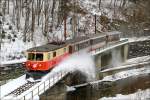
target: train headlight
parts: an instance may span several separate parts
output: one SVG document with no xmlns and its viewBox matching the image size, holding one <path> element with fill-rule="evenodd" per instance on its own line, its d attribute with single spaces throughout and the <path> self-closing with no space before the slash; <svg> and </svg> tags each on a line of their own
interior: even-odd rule
<svg viewBox="0 0 150 100">
<path fill-rule="evenodd" d="M 36 68 L 37 66 L 37 64 L 35 64 L 34 63 L 33 68 Z"/>
<path fill-rule="evenodd" d="M 39 68 L 40 67 L 43 65 L 39 64 Z"/>
</svg>

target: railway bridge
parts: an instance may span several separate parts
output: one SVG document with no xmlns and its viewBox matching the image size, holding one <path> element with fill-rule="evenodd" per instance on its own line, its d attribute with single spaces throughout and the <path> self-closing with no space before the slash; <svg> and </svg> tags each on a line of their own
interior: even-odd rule
<svg viewBox="0 0 150 100">
<path fill-rule="evenodd" d="M 65 71 L 63 70 L 59 72 L 49 73 L 42 78 L 41 81 L 33 82 L 25 80 L 25 75 L 22 76 L 7 83 L 1 86 L 0 97 L 1 100 L 6 100 L 14 98 L 12 99 L 15 100 L 22 100 L 35 99 L 45 92 L 47 90 L 54 86 L 54 85 L 60 81 L 70 73 L 72 72 Z M 114 42 L 110 44 L 108 44 L 102 47 L 94 49 L 94 50 L 90 52 L 95 58 L 95 60 L 97 68 L 101 69 L 103 65 L 104 66 L 111 65 L 113 61 L 113 59 L 117 59 L 115 54 L 121 54 L 121 57 L 122 61 L 126 60 L 127 58 L 128 43 L 128 39 L 120 39 L 120 41 Z M 104 59 L 108 61 L 106 61 L 102 60 Z M 9 88 L 9 90 L 6 89 Z M 114 51 L 115 49 L 115 53 Z M 118 59 L 120 59 L 119 57 Z M 103 62 L 105 63 L 102 63 Z"/>
</svg>

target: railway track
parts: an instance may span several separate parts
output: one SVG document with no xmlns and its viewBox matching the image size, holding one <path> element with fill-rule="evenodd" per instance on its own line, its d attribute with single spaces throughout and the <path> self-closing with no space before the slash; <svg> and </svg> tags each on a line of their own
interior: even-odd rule
<svg viewBox="0 0 150 100">
<path fill-rule="evenodd" d="M 21 86 L 16 89 L 7 95 L 10 95 L 17 96 L 21 94 L 33 86 L 37 83 L 39 82 L 29 82 L 28 80 L 28 82 Z"/>
</svg>

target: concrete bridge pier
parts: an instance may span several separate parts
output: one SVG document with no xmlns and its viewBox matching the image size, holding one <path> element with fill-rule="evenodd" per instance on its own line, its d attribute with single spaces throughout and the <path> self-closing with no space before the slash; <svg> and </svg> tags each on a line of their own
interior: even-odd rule
<svg viewBox="0 0 150 100">
<path fill-rule="evenodd" d="M 119 46 L 112 49 L 106 51 L 102 53 L 100 53 L 94 56 L 95 60 L 95 63 L 98 76 L 97 74 L 97 77 L 101 76 L 98 74 L 101 69 L 102 70 L 109 68 L 115 67 L 120 65 L 127 60 L 128 54 L 128 44 L 124 44 L 124 45 Z"/>
<path fill-rule="evenodd" d="M 125 62 L 128 58 L 128 54 L 129 48 L 128 44 L 126 44 L 121 47 L 122 57 L 123 62 Z"/>
</svg>

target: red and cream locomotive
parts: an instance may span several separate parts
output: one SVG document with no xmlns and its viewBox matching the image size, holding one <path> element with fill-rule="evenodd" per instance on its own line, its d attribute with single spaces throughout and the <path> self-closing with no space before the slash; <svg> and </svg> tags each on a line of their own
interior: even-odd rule
<svg viewBox="0 0 150 100">
<path fill-rule="evenodd" d="M 106 45 L 106 43 L 114 41 L 118 41 L 120 39 L 119 34 L 121 33 L 117 32 L 111 32 L 112 33 L 111 35 L 109 31 L 108 33 L 95 34 L 88 36 L 77 37 L 73 39 L 67 40 L 65 42 L 61 43 L 54 43 L 54 42 L 44 45 L 32 48 L 27 50 L 26 55 L 27 53 L 27 61 L 25 64 L 25 66 L 27 70 L 27 75 L 26 73 L 27 78 L 30 77 L 32 77 L 36 79 L 39 78 L 44 74 L 48 72 L 65 58 L 71 54 L 75 52 L 77 52 L 83 49 L 88 49 L 88 51 L 95 49 L 102 46 Z"/>
</svg>

